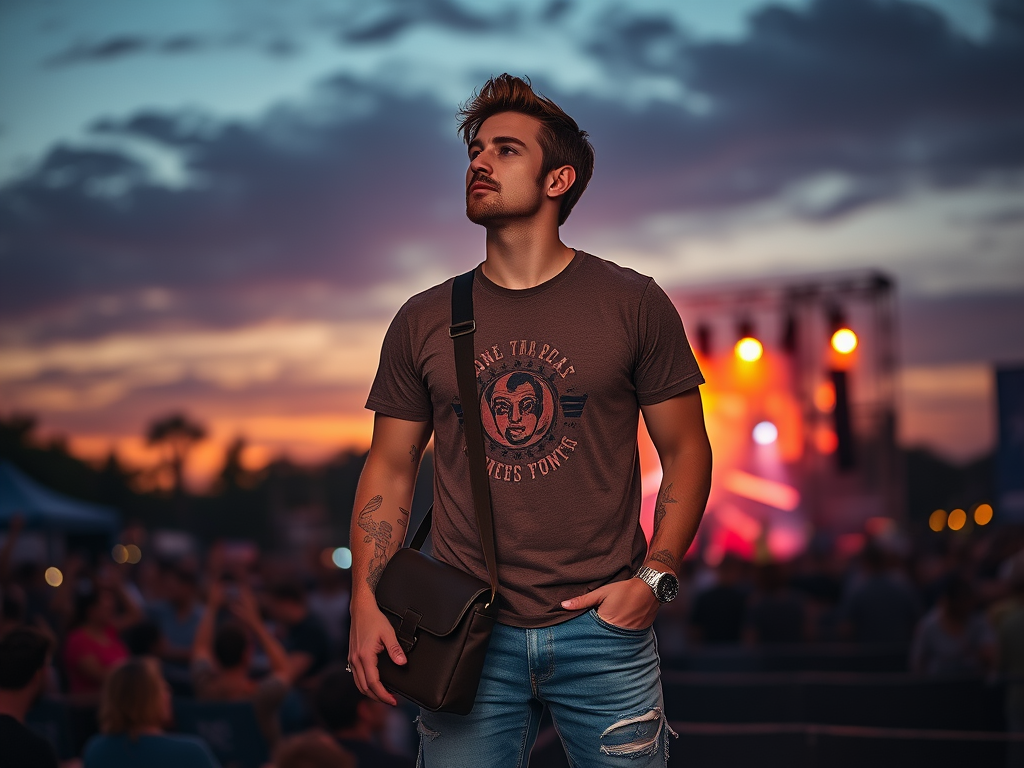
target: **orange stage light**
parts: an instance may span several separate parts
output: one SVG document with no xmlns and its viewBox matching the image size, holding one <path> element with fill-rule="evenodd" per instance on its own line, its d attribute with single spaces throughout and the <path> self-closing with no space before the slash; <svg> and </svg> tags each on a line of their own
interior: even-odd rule
<svg viewBox="0 0 1024 768">
<path fill-rule="evenodd" d="M 951 511 L 948 516 L 947 523 L 950 529 L 956 531 L 961 530 L 967 522 L 967 513 L 962 509 L 957 508 Z"/>
<path fill-rule="evenodd" d="M 734 494 L 755 501 L 786 511 L 793 511 L 800 504 L 800 495 L 796 488 L 780 482 L 760 477 L 738 470 L 733 470 L 725 477 L 725 487 Z"/>
<path fill-rule="evenodd" d="M 947 514 L 943 509 L 937 509 L 933 511 L 929 517 L 929 526 L 932 531 L 938 532 L 942 531 L 946 524 Z"/>
<path fill-rule="evenodd" d="M 830 428 L 822 426 L 815 431 L 814 438 L 815 446 L 820 454 L 832 454 L 838 449 L 838 438 L 835 431 Z"/>
<path fill-rule="evenodd" d="M 858 344 L 858 338 L 854 332 L 848 328 L 839 328 L 832 336 L 831 341 L 831 345 L 833 349 L 841 354 L 850 354 L 855 350 Z"/>
<path fill-rule="evenodd" d="M 818 410 L 824 413 L 830 413 L 834 410 L 836 402 L 836 397 L 834 384 L 830 381 L 825 381 L 818 385 L 814 393 L 814 403 Z"/>
<path fill-rule="evenodd" d="M 985 502 L 977 506 L 974 511 L 974 520 L 977 525 L 987 525 L 993 519 L 994 513 L 993 507 Z"/>
<path fill-rule="evenodd" d="M 755 362 L 761 359 L 763 352 L 763 346 L 760 341 L 750 336 L 746 336 L 738 341 L 734 349 L 736 357 L 746 362 Z"/>
</svg>

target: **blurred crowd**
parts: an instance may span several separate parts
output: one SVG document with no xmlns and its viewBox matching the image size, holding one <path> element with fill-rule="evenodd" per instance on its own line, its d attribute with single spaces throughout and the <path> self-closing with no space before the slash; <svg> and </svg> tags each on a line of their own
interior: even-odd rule
<svg viewBox="0 0 1024 768">
<path fill-rule="evenodd" d="M 20 527 L 16 519 L 0 552 L 0 737 L 9 765 L 59 765 L 52 746 L 26 726 L 40 702 L 61 701 L 94 710 L 96 723 L 64 766 L 220 766 L 200 728 L 187 728 L 187 703 L 243 703 L 252 716 L 253 739 L 263 740 L 269 764 L 282 768 L 328 766 L 413 766 L 415 759 L 414 710 L 392 709 L 361 696 L 345 668 L 350 574 L 316 552 L 290 558 L 216 544 L 203 555 L 143 556 L 136 564 L 115 563 L 109 554 L 69 554 L 60 565 L 61 581 L 47 580 L 44 564 L 13 558 Z M 903 649 L 908 673 L 924 676 L 999 678 L 1018 682 L 1006 686 L 1009 730 L 1024 731 L 1024 531 L 1004 529 L 958 537 L 866 537 L 859 547 L 814 546 L 789 563 L 749 561 L 728 554 L 711 566 L 698 557 L 685 560 L 679 597 L 660 611 L 656 626 L 665 664 L 716 648 L 767 652 L 772 649 L 882 647 Z M 47 755 L 47 760 L 10 761 L 21 753 Z"/>
</svg>

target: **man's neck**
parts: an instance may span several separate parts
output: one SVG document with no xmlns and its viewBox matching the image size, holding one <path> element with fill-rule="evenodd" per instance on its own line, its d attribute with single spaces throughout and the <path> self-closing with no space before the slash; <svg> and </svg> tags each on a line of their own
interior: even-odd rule
<svg viewBox="0 0 1024 768">
<path fill-rule="evenodd" d="M 527 225 L 521 226 L 511 225 L 503 227 L 487 229 L 486 254 L 483 270 L 486 277 L 497 285 L 510 289 L 519 290 L 535 287 L 556 276 L 567 266 L 574 256 L 574 252 L 559 240 L 557 228 L 539 228 Z"/>
<path fill-rule="evenodd" d="M 31 698 L 21 691 L 14 691 L 0 690 L 0 715 L 8 715 L 12 717 L 16 720 L 23 723 L 27 712 L 30 707 L 31 702 Z"/>
</svg>

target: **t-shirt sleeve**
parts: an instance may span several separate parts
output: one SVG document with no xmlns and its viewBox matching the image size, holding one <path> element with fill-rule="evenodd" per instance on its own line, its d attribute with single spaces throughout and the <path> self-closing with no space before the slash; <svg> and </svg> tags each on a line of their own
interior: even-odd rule
<svg viewBox="0 0 1024 768">
<path fill-rule="evenodd" d="M 386 334 L 382 347 L 378 369 L 365 408 L 387 416 L 412 421 L 430 421 L 432 412 L 429 393 L 423 380 L 413 351 L 414 347 L 409 321 L 407 304 L 401 309 L 393 320 Z"/>
<path fill-rule="evenodd" d="M 685 334 L 679 313 L 663 290 L 651 279 L 640 302 L 638 325 L 639 338 L 637 363 L 635 371 L 635 384 L 639 405 L 650 405 L 662 402 L 685 392 L 701 384 L 704 380 Z"/>
</svg>

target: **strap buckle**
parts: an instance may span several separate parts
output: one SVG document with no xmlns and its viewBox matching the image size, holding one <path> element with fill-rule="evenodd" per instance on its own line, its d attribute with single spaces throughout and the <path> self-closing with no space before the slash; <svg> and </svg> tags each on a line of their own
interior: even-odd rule
<svg viewBox="0 0 1024 768">
<path fill-rule="evenodd" d="M 461 336 L 474 333 L 476 329 L 476 325 L 475 320 L 469 320 L 463 322 L 454 324 L 449 327 L 449 334 L 452 339 Z"/>
</svg>

